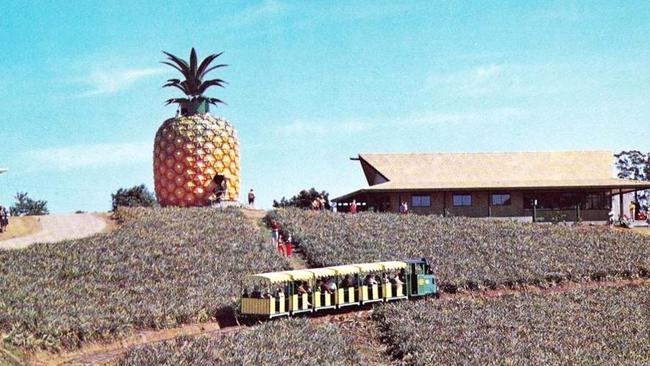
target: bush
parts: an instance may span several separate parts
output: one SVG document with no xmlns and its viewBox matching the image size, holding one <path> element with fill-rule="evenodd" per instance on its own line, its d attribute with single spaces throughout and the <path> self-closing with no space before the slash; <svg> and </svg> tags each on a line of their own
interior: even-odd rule
<svg viewBox="0 0 650 366">
<path fill-rule="evenodd" d="M 342 264 L 427 257 L 432 263 L 441 287 L 447 291 L 454 291 L 458 288 L 503 287 L 517 287 L 523 284 L 538 284 L 546 282 L 596 280 L 608 277 L 650 277 L 650 238 L 629 232 L 614 231 L 604 227 L 570 227 L 454 217 L 448 218 L 428 216 L 367 213 L 351 215 L 290 209 L 280 209 L 270 214 L 268 219 L 275 218 L 284 231 L 300 244 L 312 266 L 328 266 Z"/>
<path fill-rule="evenodd" d="M 0 251 L 0 332 L 5 335 L 4 341 L 23 348 L 66 349 L 79 347 L 83 342 L 121 337 L 136 329 L 156 329 L 176 326 L 185 323 L 213 320 L 221 313 L 236 305 L 240 294 L 240 279 L 247 274 L 288 269 L 287 261 L 267 244 L 258 226 L 234 210 L 218 211 L 207 208 L 178 208 L 150 209 L 138 208 L 117 211 L 124 224 L 112 233 L 59 243 L 37 244 L 20 251 Z"/>
<path fill-rule="evenodd" d="M 24 216 L 29 215 L 31 216 L 48 215 L 49 211 L 47 207 L 47 201 L 41 200 L 35 200 L 28 197 L 28 192 L 18 192 L 15 197 L 16 201 L 14 205 L 10 207 L 10 214 L 13 216 Z"/>
<path fill-rule="evenodd" d="M 403 364 L 414 365 L 453 364 L 518 364 L 570 365 L 574 364 L 641 365 L 650 361 L 650 323 L 648 319 L 648 300 L 650 296 L 650 285 L 636 287 L 591 289 L 552 295 L 523 293 L 519 295 L 487 299 L 483 298 L 440 301 L 428 301 L 408 302 L 380 307 L 373 315 L 383 329 L 393 355 Z"/>
<path fill-rule="evenodd" d="M 325 201 L 325 209 L 329 210 L 331 207 L 329 201 L 329 194 L 325 191 L 319 192 L 312 187 L 308 190 L 302 190 L 296 195 L 287 200 L 284 196 L 280 201 L 273 200 L 273 207 L 279 208 L 282 207 L 295 207 L 305 209 L 309 209 L 314 199 L 319 198 L 323 198 Z"/>
<path fill-rule="evenodd" d="M 157 205 L 156 199 L 144 184 L 132 187 L 127 189 L 121 188 L 115 193 L 111 195 L 112 201 L 112 207 L 114 212 L 119 207 L 153 207 Z"/>
<path fill-rule="evenodd" d="M 204 337 L 193 339 L 181 337 L 173 341 L 131 349 L 118 363 L 118 365 L 140 365 L 145 366 L 174 365 L 346 365 L 359 364 L 361 360 L 349 340 L 336 326 L 326 323 L 310 323 L 305 320 L 290 319 L 292 320 L 278 320 L 270 322 L 215 339 Z"/>
</svg>

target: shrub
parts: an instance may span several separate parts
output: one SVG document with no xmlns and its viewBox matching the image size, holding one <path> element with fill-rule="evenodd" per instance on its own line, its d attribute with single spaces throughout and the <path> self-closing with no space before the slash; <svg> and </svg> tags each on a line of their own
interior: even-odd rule
<svg viewBox="0 0 650 366">
<path fill-rule="evenodd" d="M 319 192 L 313 187 L 308 190 L 302 190 L 296 195 L 287 200 L 284 196 L 280 201 L 273 200 L 273 207 L 279 208 L 282 207 L 295 207 L 305 209 L 309 209 L 314 199 L 319 198 L 323 198 L 325 201 L 325 209 L 329 210 L 331 207 L 329 201 L 329 194 L 325 191 Z"/>
<path fill-rule="evenodd" d="M 304 320 L 291 319 L 268 322 L 233 334 L 217 338 L 202 337 L 194 339 L 182 337 L 173 341 L 131 349 L 118 363 L 118 365 L 140 365 L 144 366 L 173 365 L 345 365 L 358 364 L 361 360 L 349 340 L 336 326 L 326 323 L 311 323 Z"/>
<path fill-rule="evenodd" d="M 256 272 L 289 269 L 288 263 L 266 244 L 258 227 L 235 211 L 222 212 L 207 208 L 184 209 L 180 208 L 150 209 L 138 208 L 118 211 L 124 224 L 114 232 L 83 239 L 49 244 L 36 244 L 20 251 L 0 251 L 0 332 L 6 334 L 5 342 L 24 348 L 58 349 L 79 347 L 83 342 L 121 337 L 135 329 L 172 327 L 180 324 L 215 319 L 220 312 L 227 311 L 238 301 L 240 280 L 245 275 Z"/>
<path fill-rule="evenodd" d="M 35 200 L 29 197 L 27 192 L 18 192 L 15 197 L 16 201 L 14 205 L 10 207 L 10 212 L 12 216 L 17 216 L 34 215 L 32 216 L 48 215 L 49 211 L 47 207 L 47 201 L 41 200 Z"/>
<path fill-rule="evenodd" d="M 454 291 L 458 288 L 497 287 L 516 287 L 522 284 L 538 284 L 546 282 L 596 280 L 608 277 L 625 277 L 650 276 L 650 239 L 634 233 L 615 231 L 605 228 L 528 224 L 509 221 L 463 218 L 445 218 L 430 216 L 365 213 L 352 215 L 288 209 L 271 212 L 267 220 L 274 218 L 280 223 L 282 229 L 298 241 L 311 264 L 320 266 L 426 257 L 430 259 L 441 286 L 447 291 Z"/>
<path fill-rule="evenodd" d="M 650 360 L 650 325 L 648 318 L 650 285 L 634 287 L 591 289 L 552 295 L 523 293 L 519 295 L 488 299 L 483 298 L 442 301 L 423 301 L 395 304 L 379 308 L 373 315 L 385 332 L 386 339 L 394 356 L 403 364 L 414 365 L 449 364 L 542 364 L 557 365 L 580 364 L 588 365 L 603 364 L 613 365 L 634 364 L 647 364 Z"/>
<path fill-rule="evenodd" d="M 142 185 L 132 187 L 127 189 L 121 188 L 115 193 L 111 195 L 112 201 L 112 208 L 114 212 L 119 207 L 153 207 L 157 205 L 157 202 L 154 196 L 143 183 Z"/>
</svg>

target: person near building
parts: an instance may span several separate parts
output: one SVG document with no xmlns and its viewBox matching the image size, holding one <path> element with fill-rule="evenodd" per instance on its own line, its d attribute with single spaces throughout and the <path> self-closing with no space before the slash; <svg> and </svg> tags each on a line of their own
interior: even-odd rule
<svg viewBox="0 0 650 366">
<path fill-rule="evenodd" d="M 629 204 L 629 208 L 630 216 L 631 220 L 635 220 L 636 218 L 636 214 L 635 216 L 636 210 L 636 203 L 633 201 L 632 200 Z"/>
<path fill-rule="evenodd" d="M 353 199 L 352 203 L 351 203 L 349 212 L 352 214 L 356 214 L 357 212 L 357 205 L 356 200 Z"/>
<path fill-rule="evenodd" d="M 405 201 L 401 203 L 400 208 L 400 213 L 403 214 L 408 214 L 408 206 L 406 202 Z"/>
</svg>

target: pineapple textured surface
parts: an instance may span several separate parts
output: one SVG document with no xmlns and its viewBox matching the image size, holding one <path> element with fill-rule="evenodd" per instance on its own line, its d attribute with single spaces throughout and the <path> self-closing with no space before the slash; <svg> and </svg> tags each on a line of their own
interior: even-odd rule
<svg viewBox="0 0 650 366">
<path fill-rule="evenodd" d="M 222 175 L 226 180 L 226 190 L 223 199 L 233 201 L 238 199 L 240 178 L 239 145 L 235 130 L 229 122 L 221 118 L 216 118 L 207 113 L 188 116 L 180 116 L 166 120 L 157 131 L 154 146 L 154 176 L 156 196 L 161 206 L 207 206 L 215 196 L 215 184 L 213 180 L 216 175 Z"/>
</svg>

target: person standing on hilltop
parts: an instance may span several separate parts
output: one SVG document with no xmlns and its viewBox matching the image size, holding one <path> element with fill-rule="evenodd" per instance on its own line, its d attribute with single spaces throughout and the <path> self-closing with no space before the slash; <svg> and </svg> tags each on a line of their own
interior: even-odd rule
<svg viewBox="0 0 650 366">
<path fill-rule="evenodd" d="M 248 194 L 248 204 L 251 208 L 254 207 L 255 196 L 254 192 L 255 191 L 251 188 Z"/>
<path fill-rule="evenodd" d="M 0 206 L 0 232 L 5 232 L 7 227 L 9 223 L 9 211 L 4 206 Z"/>
<path fill-rule="evenodd" d="M 0 233 L 4 232 L 5 230 L 5 209 L 1 204 L 0 206 Z"/>
</svg>

